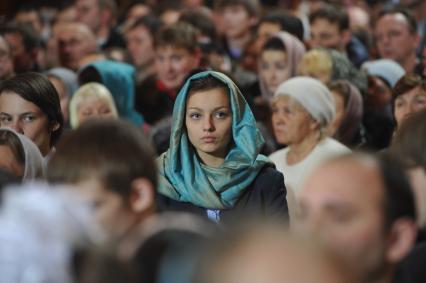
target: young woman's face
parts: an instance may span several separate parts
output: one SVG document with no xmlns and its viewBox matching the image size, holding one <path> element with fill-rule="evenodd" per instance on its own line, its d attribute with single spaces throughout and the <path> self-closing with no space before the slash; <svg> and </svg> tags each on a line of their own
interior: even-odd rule
<svg viewBox="0 0 426 283">
<path fill-rule="evenodd" d="M 51 132 L 55 130 L 50 127 L 47 115 L 37 106 L 33 103 L 26 100 L 17 94 L 12 92 L 5 92 L 0 94 L 0 127 L 5 128 L 5 127 L 10 128 L 26 136 L 36 144 L 40 150 L 43 156 L 47 155 L 50 150 L 50 144 Z"/>
<path fill-rule="evenodd" d="M 188 137 L 201 159 L 207 164 L 206 160 L 214 158 L 224 159 L 227 153 L 229 144 L 232 137 L 232 113 L 227 92 L 224 88 L 217 88 L 209 90 L 190 93 L 187 99 L 186 110 L 186 116 L 185 120 Z"/>
<path fill-rule="evenodd" d="M 419 87 L 417 87 L 399 96 L 395 99 L 394 106 L 394 115 L 398 126 L 400 126 L 403 121 L 408 115 L 419 111 L 426 108 L 426 91 Z"/>
<path fill-rule="evenodd" d="M 8 145 L 0 145 L 0 157 L 1 155 L 0 162 L 0 168 L 17 176 L 23 176 L 24 172 L 24 166 L 17 161 L 16 158 L 11 149 Z"/>
<path fill-rule="evenodd" d="M 301 143 L 309 134 L 316 130 L 317 124 L 306 111 L 306 110 L 290 97 L 283 96 L 275 99 L 272 104 L 272 122 L 274 134 L 277 140 L 281 144 L 292 145 Z"/>
<path fill-rule="evenodd" d="M 95 118 L 113 118 L 114 114 L 108 102 L 104 99 L 97 97 L 87 97 L 80 102 L 77 108 L 77 115 L 79 123 L 77 124 L 81 125 L 84 122 L 90 119 Z"/>
<path fill-rule="evenodd" d="M 259 70 L 259 74 L 263 82 L 264 82 L 269 93 L 274 93 L 280 84 L 289 78 L 289 71 L 287 61 L 287 57 L 285 52 L 277 50 L 267 50 L 262 52 L 260 60 Z"/>
</svg>

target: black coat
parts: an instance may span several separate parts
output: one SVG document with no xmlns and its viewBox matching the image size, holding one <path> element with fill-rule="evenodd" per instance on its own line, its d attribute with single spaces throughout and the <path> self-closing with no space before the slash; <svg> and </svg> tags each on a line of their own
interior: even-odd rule
<svg viewBox="0 0 426 283">
<path fill-rule="evenodd" d="M 248 217 L 280 219 L 288 220 L 288 208 L 286 198 L 286 190 L 283 175 L 271 166 L 265 166 L 259 173 L 255 179 L 246 189 L 233 208 L 221 210 L 220 215 L 221 222 L 228 222 L 241 219 L 241 217 L 251 219 Z M 207 209 L 202 207 L 196 206 L 190 203 L 177 201 L 160 194 L 157 199 L 157 203 L 159 211 L 177 211 L 193 213 L 207 217 Z"/>
</svg>

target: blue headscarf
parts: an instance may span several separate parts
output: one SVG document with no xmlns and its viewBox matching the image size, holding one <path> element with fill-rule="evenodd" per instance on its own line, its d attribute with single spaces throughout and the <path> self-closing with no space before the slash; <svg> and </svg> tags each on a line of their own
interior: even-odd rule
<svg viewBox="0 0 426 283">
<path fill-rule="evenodd" d="M 108 60 L 99 60 L 86 65 L 86 67 L 94 67 L 101 77 L 101 82 L 112 94 L 120 116 L 132 122 L 137 125 L 141 125 L 143 121 L 142 115 L 135 111 L 134 107 L 135 85 L 135 68 L 129 64 Z"/>
<path fill-rule="evenodd" d="M 264 166 L 270 162 L 266 156 L 259 154 L 264 142 L 263 138 L 256 126 L 256 122 L 251 110 L 234 82 L 222 73 L 211 71 L 206 71 L 194 75 L 188 79 L 180 91 L 175 102 L 173 113 L 173 124 L 169 150 L 164 153 L 157 159 L 160 175 L 159 192 L 175 200 L 191 203 L 198 206 L 211 209 L 223 209 L 232 208 L 244 191 L 253 181 Z M 202 164 L 188 138 L 185 125 L 186 100 L 191 82 L 208 76 L 212 76 L 227 85 L 232 114 L 232 137 L 230 149 L 223 164 L 217 169 Z"/>
</svg>

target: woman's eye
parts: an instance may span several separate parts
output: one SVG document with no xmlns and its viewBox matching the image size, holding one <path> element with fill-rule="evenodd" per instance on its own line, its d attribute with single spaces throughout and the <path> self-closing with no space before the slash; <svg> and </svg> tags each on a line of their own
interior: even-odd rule
<svg viewBox="0 0 426 283">
<path fill-rule="evenodd" d="M 0 116 L 0 122 L 4 124 L 7 123 L 11 122 L 12 121 L 11 117 L 7 116 Z"/>
<path fill-rule="evenodd" d="M 28 116 L 24 116 L 23 119 L 24 122 L 31 122 L 35 120 L 35 117 L 31 115 L 26 115 Z"/>
<path fill-rule="evenodd" d="M 196 120 L 200 119 L 201 115 L 198 113 L 191 113 L 190 116 L 191 119 L 195 119 Z"/>
<path fill-rule="evenodd" d="M 227 117 L 228 115 L 228 113 L 224 112 L 218 112 L 215 114 L 216 118 L 222 119 Z"/>
</svg>

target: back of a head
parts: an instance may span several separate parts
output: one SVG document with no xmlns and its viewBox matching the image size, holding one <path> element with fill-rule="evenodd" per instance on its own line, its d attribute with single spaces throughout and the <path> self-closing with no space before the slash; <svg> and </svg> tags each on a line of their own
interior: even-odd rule
<svg viewBox="0 0 426 283">
<path fill-rule="evenodd" d="M 56 153 L 49 162 L 48 169 L 48 181 L 55 183 L 62 183 L 75 184 L 93 178 L 99 180 L 107 189 L 115 192 L 127 198 L 130 196 L 131 182 L 139 177 L 145 178 L 151 182 L 155 189 L 157 182 L 157 175 L 153 150 L 142 131 L 134 126 L 124 121 L 118 120 L 110 120 L 106 119 L 88 121 L 76 130 L 70 133 L 58 144 Z"/>
</svg>

